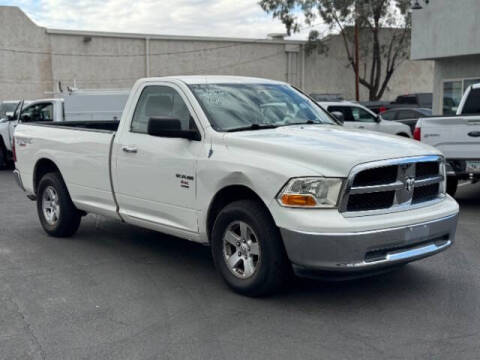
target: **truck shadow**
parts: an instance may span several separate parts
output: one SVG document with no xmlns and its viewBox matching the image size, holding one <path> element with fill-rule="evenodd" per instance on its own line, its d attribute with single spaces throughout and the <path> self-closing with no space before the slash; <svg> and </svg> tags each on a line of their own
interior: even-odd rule
<svg viewBox="0 0 480 360">
<path fill-rule="evenodd" d="M 179 286 L 186 286 L 195 294 L 195 286 L 199 289 L 208 287 L 212 296 L 225 296 L 229 297 L 233 295 L 216 273 L 209 247 L 151 231 L 97 217 L 89 217 L 89 222 L 95 221 L 96 230 L 84 223 L 79 233 L 85 246 L 100 247 L 106 246 L 108 251 L 114 251 L 117 255 L 143 266 L 147 266 L 152 274 L 169 274 L 170 281 L 160 285 L 167 287 L 173 283 Z M 343 300 L 350 301 L 354 298 L 361 302 L 377 301 L 381 298 L 401 297 L 405 299 L 412 295 L 412 289 L 423 288 L 422 293 L 430 287 L 442 286 L 444 279 L 428 266 L 419 266 L 415 264 L 410 264 L 405 267 L 383 274 L 366 278 L 344 281 L 326 281 L 296 278 L 292 279 L 281 293 L 270 297 L 253 300 L 263 302 L 279 302 L 283 304 L 314 301 L 333 305 Z M 201 291 L 196 296 L 204 296 L 205 292 Z"/>
<path fill-rule="evenodd" d="M 142 266 L 148 266 L 152 274 L 168 274 L 169 281 L 176 282 L 182 286 L 182 281 L 193 290 L 194 286 L 208 287 L 212 293 L 224 296 L 231 293 L 215 271 L 209 247 L 152 231 L 124 224 L 97 216 L 88 216 L 81 227 L 78 236 L 83 245 L 93 248 L 87 251 L 102 251 Z M 286 286 L 286 290 L 272 297 L 262 299 L 262 301 L 289 302 L 293 300 L 306 302 L 315 299 L 323 304 L 334 303 L 340 300 L 349 301 L 354 298 L 361 302 L 400 297 L 404 299 L 418 296 L 418 292 L 428 295 L 429 289 L 435 291 L 445 286 L 445 271 L 439 271 L 442 267 L 442 259 L 435 257 L 414 263 L 387 273 L 366 278 L 344 281 L 326 281 L 295 278 Z M 464 186 L 459 190 L 458 199 L 462 209 L 469 209 L 465 216 L 473 216 L 480 208 L 480 184 Z M 446 256 L 440 253 L 439 257 Z"/>
</svg>

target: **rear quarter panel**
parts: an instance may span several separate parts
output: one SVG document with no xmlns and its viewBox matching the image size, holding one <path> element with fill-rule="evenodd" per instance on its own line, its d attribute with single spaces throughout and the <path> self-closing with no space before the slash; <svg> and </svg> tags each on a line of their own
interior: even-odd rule
<svg viewBox="0 0 480 360">
<path fill-rule="evenodd" d="M 117 211 L 112 191 L 110 179 L 110 145 L 114 135 L 110 132 L 97 131 L 40 125 L 24 125 L 20 124 L 17 128 L 15 134 L 17 161 L 16 165 L 21 174 L 26 191 L 34 193 L 34 173 L 36 165 L 41 159 L 47 159 L 53 162 L 59 169 L 74 203 L 79 209 L 112 216 Z"/>
</svg>

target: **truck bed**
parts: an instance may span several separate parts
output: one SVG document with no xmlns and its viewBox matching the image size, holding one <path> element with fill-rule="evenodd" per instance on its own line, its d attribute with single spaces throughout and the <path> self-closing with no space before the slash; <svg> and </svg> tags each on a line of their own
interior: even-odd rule
<svg viewBox="0 0 480 360">
<path fill-rule="evenodd" d="M 119 122 L 115 121 L 74 121 L 70 122 L 42 122 L 27 124 L 19 124 L 15 130 L 16 147 L 19 160 L 16 164 L 18 170 L 21 171 L 25 189 L 30 193 L 34 193 L 35 182 L 33 171 L 37 162 L 45 158 L 49 159 L 58 169 L 62 169 L 62 173 L 69 192 L 76 206 L 81 209 L 87 211 L 93 209 L 103 214 L 110 215 L 116 211 L 116 206 L 112 192 L 110 159 L 112 152 L 112 145 Z"/>
</svg>

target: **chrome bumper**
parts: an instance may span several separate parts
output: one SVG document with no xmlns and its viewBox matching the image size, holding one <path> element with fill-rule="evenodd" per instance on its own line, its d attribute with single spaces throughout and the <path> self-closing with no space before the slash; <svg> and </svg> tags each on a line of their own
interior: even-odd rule
<svg viewBox="0 0 480 360">
<path fill-rule="evenodd" d="M 433 255 L 446 249 L 454 242 L 458 214 L 443 218 L 408 226 L 355 233 L 305 233 L 284 229 L 280 229 L 288 256 L 298 274 L 301 275 L 307 271 L 314 271 L 343 272 L 350 273 L 376 270 L 409 262 Z"/>
</svg>

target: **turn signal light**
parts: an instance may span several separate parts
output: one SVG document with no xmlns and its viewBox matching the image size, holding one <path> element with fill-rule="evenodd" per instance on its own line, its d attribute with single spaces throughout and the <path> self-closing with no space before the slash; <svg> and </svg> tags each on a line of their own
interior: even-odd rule
<svg viewBox="0 0 480 360">
<path fill-rule="evenodd" d="M 289 206 L 316 206 L 317 204 L 314 198 L 310 195 L 287 194 L 285 194 L 281 196 L 281 201 L 284 205 Z"/>
</svg>

